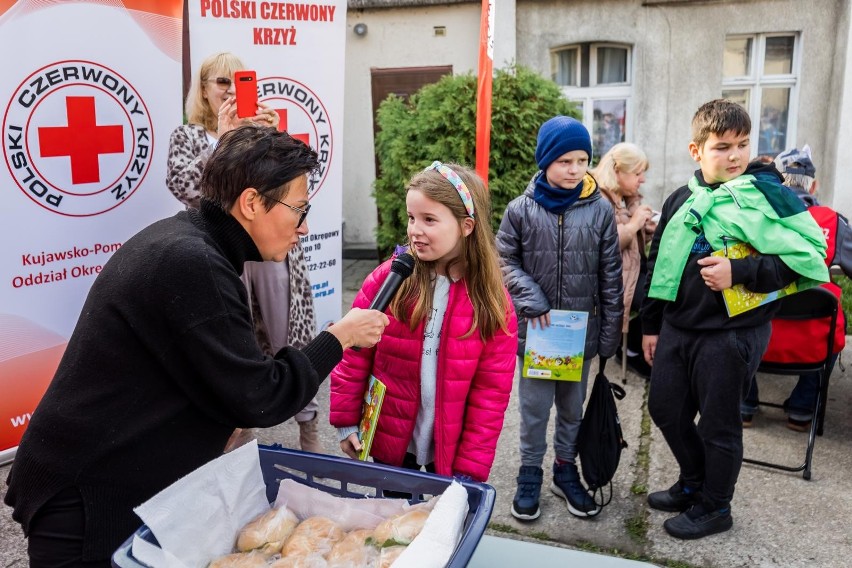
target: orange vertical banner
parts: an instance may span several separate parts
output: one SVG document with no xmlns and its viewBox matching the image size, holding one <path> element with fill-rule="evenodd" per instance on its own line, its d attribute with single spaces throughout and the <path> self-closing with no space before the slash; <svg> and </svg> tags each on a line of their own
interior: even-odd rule
<svg viewBox="0 0 852 568">
<path fill-rule="evenodd" d="M 476 132 L 476 171 L 488 186 L 491 127 L 492 93 L 494 29 L 494 0 L 482 0 L 479 52 L 477 99 Z"/>
</svg>

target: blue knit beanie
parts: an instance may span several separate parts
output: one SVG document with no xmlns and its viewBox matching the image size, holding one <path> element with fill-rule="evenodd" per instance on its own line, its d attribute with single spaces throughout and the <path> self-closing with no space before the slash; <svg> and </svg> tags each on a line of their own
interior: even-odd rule
<svg viewBox="0 0 852 568">
<path fill-rule="evenodd" d="M 557 159 L 564 154 L 576 150 L 584 150 L 588 155 L 590 162 L 592 157 L 592 145 L 589 132 L 582 123 L 572 118 L 560 115 L 548 120 L 540 127 L 538 135 L 535 156 L 538 167 L 544 171 Z"/>
</svg>

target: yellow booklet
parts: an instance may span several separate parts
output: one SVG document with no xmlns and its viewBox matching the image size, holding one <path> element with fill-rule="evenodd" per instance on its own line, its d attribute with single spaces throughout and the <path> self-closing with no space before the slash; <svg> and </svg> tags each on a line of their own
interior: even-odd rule
<svg viewBox="0 0 852 568">
<path fill-rule="evenodd" d="M 378 420 L 386 390 L 386 385 L 374 376 L 371 376 L 364 397 L 364 401 L 362 407 L 362 415 L 359 427 L 359 439 L 362 445 L 361 451 L 359 455 L 359 460 L 365 461 L 369 456 Z"/>
<path fill-rule="evenodd" d="M 795 281 L 785 287 L 769 293 L 762 293 L 750 291 L 741 283 L 722 291 L 724 301 L 729 316 L 732 317 L 805 289 Z M 759 254 L 753 247 L 746 243 L 739 242 L 734 244 L 728 244 L 726 248 L 715 251 L 711 255 L 722 257 L 726 256 L 730 259 L 739 259 Z"/>
</svg>

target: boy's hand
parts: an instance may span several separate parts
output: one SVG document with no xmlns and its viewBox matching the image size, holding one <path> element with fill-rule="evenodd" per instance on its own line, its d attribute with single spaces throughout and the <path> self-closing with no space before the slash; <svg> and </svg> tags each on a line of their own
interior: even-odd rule
<svg viewBox="0 0 852 568">
<path fill-rule="evenodd" d="M 550 326 L 550 316 L 548 312 L 537 317 L 528 318 L 528 320 L 533 329 L 536 329 L 536 325 L 537 323 L 542 330 Z"/>
<path fill-rule="evenodd" d="M 645 360 L 649 365 L 653 366 L 655 353 L 659 335 L 643 335 L 642 340 L 642 347 Z"/>
<path fill-rule="evenodd" d="M 730 260 L 726 257 L 708 256 L 697 261 L 699 265 L 704 267 L 700 271 L 702 277 L 706 285 L 713 291 L 720 291 L 732 287 L 732 277 Z"/>
</svg>

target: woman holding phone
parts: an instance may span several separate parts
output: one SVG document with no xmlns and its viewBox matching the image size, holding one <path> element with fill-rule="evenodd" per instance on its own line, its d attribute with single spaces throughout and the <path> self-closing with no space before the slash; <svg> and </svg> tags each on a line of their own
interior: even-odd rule
<svg viewBox="0 0 852 568">
<path fill-rule="evenodd" d="M 231 53 L 218 53 L 205 59 L 193 76 L 185 104 L 187 123 L 176 128 L 171 135 L 168 159 L 167 185 L 179 200 L 189 207 L 197 208 L 201 197 L 199 183 L 204 166 L 222 134 L 241 125 L 253 122 L 265 126 L 278 126 L 279 116 L 273 109 L 262 103 L 258 103 L 255 117 L 237 118 L 235 78 L 235 72 L 246 69 L 241 60 Z"/>
<path fill-rule="evenodd" d="M 639 318 L 630 319 L 630 311 L 638 311 L 644 295 L 646 267 L 645 245 L 650 239 L 656 227 L 659 216 L 651 207 L 642 203 L 642 196 L 639 192 L 649 165 L 646 155 L 638 146 L 630 143 L 618 143 L 609 150 L 591 172 L 601 192 L 613 205 L 622 255 L 624 294 L 624 311 L 623 332 L 628 332 L 627 353 L 621 353 L 633 370 L 646 379 L 650 377 L 650 367 L 643 358 L 641 346 L 642 335 Z"/>
<path fill-rule="evenodd" d="M 247 68 L 234 54 L 225 52 L 208 56 L 193 74 L 185 106 L 187 123 L 177 127 L 171 135 L 168 155 L 166 183 L 176 198 L 189 207 L 198 208 L 200 200 L 200 180 L 205 166 L 222 135 L 242 125 L 251 123 L 278 128 L 279 114 L 266 104 L 255 102 L 256 110 L 253 116 L 238 118 L 235 73 Z M 286 345 L 302 349 L 317 334 L 313 296 L 302 246 L 298 243 L 283 262 L 246 262 L 242 277 L 249 294 L 256 335 L 261 348 L 271 356 Z M 318 402 L 314 399 L 295 417 L 300 429 L 300 446 L 302 450 L 318 453 L 322 451 L 318 431 Z M 231 449 L 251 440 L 251 430 L 237 430 L 226 448 Z M 249 81 L 254 92 L 256 102 L 256 81 Z M 246 99 L 240 96 L 242 106 Z"/>
</svg>

